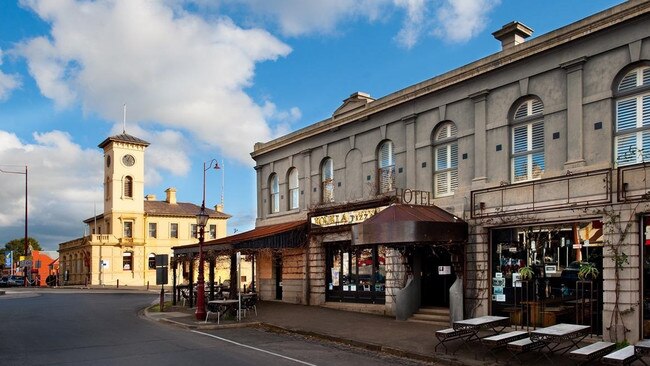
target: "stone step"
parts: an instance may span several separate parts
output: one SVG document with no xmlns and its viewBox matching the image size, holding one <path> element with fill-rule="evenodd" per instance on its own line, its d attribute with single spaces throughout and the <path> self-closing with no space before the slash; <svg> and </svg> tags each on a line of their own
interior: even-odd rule
<svg viewBox="0 0 650 366">
<path fill-rule="evenodd" d="M 424 320 L 420 320 L 412 318 L 407 319 L 408 322 L 420 323 L 427 324 L 433 326 L 442 328 L 446 328 L 450 327 L 450 325 L 449 321 L 444 322 L 432 321 Z"/>
<path fill-rule="evenodd" d="M 450 327 L 450 314 L 448 308 L 432 307 L 422 307 L 409 318 L 408 321 L 415 322 L 424 323 L 429 324 L 433 326 L 446 327 Z"/>
<path fill-rule="evenodd" d="M 427 314 L 416 313 L 412 315 L 413 320 L 414 319 L 420 320 L 424 320 L 436 322 L 444 322 L 449 323 L 449 315 Z"/>
<path fill-rule="evenodd" d="M 448 308 L 432 307 L 421 307 L 416 313 L 424 314 L 437 315 L 449 316 L 450 313 Z"/>
</svg>

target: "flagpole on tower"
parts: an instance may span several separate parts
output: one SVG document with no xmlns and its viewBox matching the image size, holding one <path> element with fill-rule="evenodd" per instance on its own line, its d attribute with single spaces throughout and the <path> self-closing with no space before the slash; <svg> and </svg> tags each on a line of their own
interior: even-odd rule
<svg viewBox="0 0 650 366">
<path fill-rule="evenodd" d="M 124 103 L 123 108 L 123 134 L 125 134 L 126 123 L 127 107 L 126 103 Z"/>
</svg>

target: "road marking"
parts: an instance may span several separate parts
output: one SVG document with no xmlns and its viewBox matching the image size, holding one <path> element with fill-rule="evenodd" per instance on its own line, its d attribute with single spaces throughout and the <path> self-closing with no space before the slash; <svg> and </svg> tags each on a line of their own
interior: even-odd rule
<svg viewBox="0 0 650 366">
<path fill-rule="evenodd" d="M 296 359 L 266 350 L 258 348 L 231 340 L 214 335 L 207 333 L 202 332 L 193 330 L 191 330 L 192 332 L 210 337 L 226 342 L 234 344 L 243 347 L 251 349 L 278 357 L 282 358 L 302 364 L 312 366 L 317 366 L 317 365 L 309 363 Z"/>
</svg>

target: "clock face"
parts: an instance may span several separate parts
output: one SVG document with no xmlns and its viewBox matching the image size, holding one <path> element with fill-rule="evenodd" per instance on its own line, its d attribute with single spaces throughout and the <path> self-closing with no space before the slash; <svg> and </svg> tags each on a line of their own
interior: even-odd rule
<svg viewBox="0 0 650 366">
<path fill-rule="evenodd" d="M 109 167 L 110 167 L 111 163 L 111 157 L 109 154 L 106 158 L 106 166 Z"/>
<path fill-rule="evenodd" d="M 123 164 L 127 166 L 131 166 L 134 165 L 135 161 L 135 159 L 132 155 L 128 154 L 126 155 L 124 155 L 122 159 Z"/>
</svg>

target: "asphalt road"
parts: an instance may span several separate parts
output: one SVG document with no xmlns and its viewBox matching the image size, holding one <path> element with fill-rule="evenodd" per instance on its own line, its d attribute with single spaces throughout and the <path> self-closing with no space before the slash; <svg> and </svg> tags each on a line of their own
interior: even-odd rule
<svg viewBox="0 0 650 366">
<path fill-rule="evenodd" d="M 155 293 L 117 292 L 82 290 L 48 290 L 36 293 L 21 289 L 16 293 L 0 296 L 0 365 L 215 365 L 374 365 L 416 365 L 412 361 L 401 359 L 288 334 L 278 334 L 254 328 L 244 328 L 203 331 L 193 331 L 148 320 L 138 314 L 144 307 L 158 299 Z"/>
</svg>

